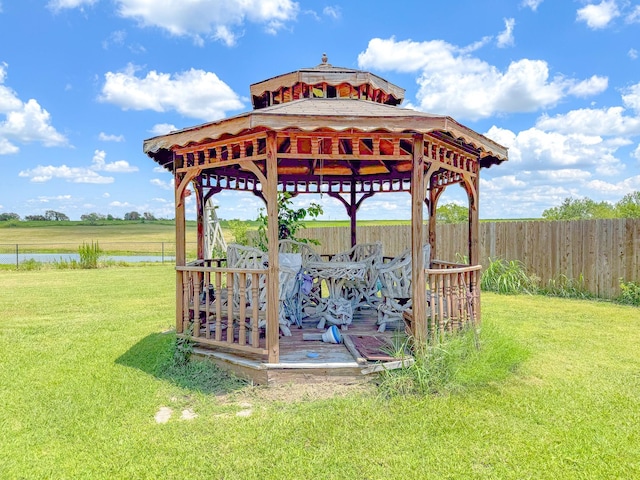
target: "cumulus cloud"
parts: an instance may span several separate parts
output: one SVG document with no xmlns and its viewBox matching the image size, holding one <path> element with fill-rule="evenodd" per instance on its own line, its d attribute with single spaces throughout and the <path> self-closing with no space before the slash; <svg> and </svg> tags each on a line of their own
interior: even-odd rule
<svg viewBox="0 0 640 480">
<path fill-rule="evenodd" d="M 638 114 L 640 115 L 640 83 L 634 85 L 627 88 L 623 89 L 623 93 L 622 98 L 624 105 L 634 110 Z"/>
<path fill-rule="evenodd" d="M 503 71 L 469 54 L 468 47 L 461 48 L 440 40 L 417 42 L 409 40 L 398 41 L 393 37 L 389 39 L 373 38 L 366 49 L 358 55 L 358 63 L 361 68 L 374 68 L 378 70 L 393 70 L 401 72 L 419 72 L 417 82 L 419 86 L 417 97 L 420 110 L 436 113 L 445 112 L 457 118 L 468 118 L 474 120 L 491 116 L 498 113 L 529 112 L 552 106 L 568 95 L 593 95 L 607 88 L 607 79 L 595 76 L 582 81 L 557 75 L 551 79 L 547 62 L 540 60 L 522 59 L 513 62 Z"/>
<path fill-rule="evenodd" d="M 95 150 L 90 167 L 70 167 L 66 165 L 57 166 L 51 165 L 45 166 L 39 165 L 32 169 L 23 170 L 19 172 L 19 177 L 29 178 L 31 182 L 38 183 L 42 183 L 47 182 L 53 179 L 62 179 L 72 183 L 105 184 L 109 184 L 114 182 L 114 178 L 110 176 L 104 176 L 97 172 L 122 173 L 128 173 L 138 171 L 137 167 L 129 165 L 129 163 L 123 160 L 109 163 L 105 162 L 106 156 L 106 152 L 101 150 Z"/>
<path fill-rule="evenodd" d="M 160 179 L 155 178 L 150 180 L 151 184 L 165 190 L 173 190 L 173 178 L 169 181 L 164 181 Z"/>
<path fill-rule="evenodd" d="M 544 115 L 539 118 L 536 125 L 539 128 L 565 133 L 573 132 L 588 135 L 636 135 L 640 134 L 640 118 L 631 116 L 624 115 L 625 111 L 623 107 L 617 106 L 608 108 L 596 109 L 578 109 L 570 111 L 565 114 L 559 114 L 552 117 Z"/>
<path fill-rule="evenodd" d="M 640 144 L 639 144 L 632 154 L 636 159 L 640 161 Z"/>
<path fill-rule="evenodd" d="M 634 60 L 638 58 L 638 52 L 636 49 L 632 48 L 628 51 L 627 55 Z"/>
<path fill-rule="evenodd" d="M 499 48 L 503 48 L 514 45 L 513 31 L 515 24 L 515 18 L 509 18 L 504 20 L 505 24 L 505 30 L 497 36 L 497 45 Z"/>
<path fill-rule="evenodd" d="M 640 23 L 640 5 L 636 5 L 630 13 L 626 16 L 625 21 L 628 23 Z"/>
<path fill-rule="evenodd" d="M 341 18 L 342 12 L 340 7 L 338 6 L 327 6 L 323 8 L 323 13 L 325 16 L 330 17 L 337 20 Z"/>
<path fill-rule="evenodd" d="M 589 4 L 577 10 L 577 21 L 585 22 L 590 29 L 599 29 L 606 28 L 614 18 L 620 16 L 620 11 L 615 0 L 604 0 L 598 4 Z"/>
<path fill-rule="evenodd" d="M 165 135 L 166 134 L 172 131 L 178 130 L 177 129 L 177 128 L 174 124 L 160 123 L 162 124 L 157 124 L 152 127 L 149 131 L 151 133 L 155 136 Z"/>
<path fill-rule="evenodd" d="M 107 134 L 103 132 L 100 132 L 99 136 L 99 140 L 107 142 L 122 142 L 124 141 L 124 137 L 122 134 L 118 135 L 112 134 Z"/>
<path fill-rule="evenodd" d="M 162 28 L 174 36 L 191 36 L 197 44 L 201 44 L 208 38 L 220 41 L 229 46 L 234 45 L 239 35 L 236 30 L 248 22 L 262 25 L 267 33 L 274 34 L 284 27 L 286 23 L 295 20 L 299 10 L 299 4 L 291 0 L 226 0 L 222 9 L 219 0 L 191 0 L 187 2 L 180 2 L 173 0 L 116 0 L 118 12 L 122 17 L 134 19 L 142 26 Z"/>
<path fill-rule="evenodd" d="M 505 173 L 509 170 L 520 171 L 537 171 L 575 169 L 598 169 L 602 166 L 606 167 L 601 173 L 610 174 L 613 167 L 624 168 L 623 164 L 615 155 L 620 147 L 629 145 L 630 141 L 619 138 L 606 139 L 596 135 L 587 135 L 579 133 L 562 133 L 555 131 L 544 131 L 535 127 L 516 133 L 506 129 L 502 129 L 494 126 L 485 134 L 490 138 L 509 148 L 509 162 L 500 167 Z"/>
<path fill-rule="evenodd" d="M 51 0 L 47 3 L 47 7 L 56 12 L 64 9 L 81 8 L 85 6 L 90 6 L 96 3 L 98 0 Z"/>
<path fill-rule="evenodd" d="M 39 142 L 46 146 L 60 146 L 68 144 L 66 137 L 58 132 L 51 124 L 51 118 L 49 113 L 39 105 L 35 99 L 31 99 L 26 102 L 21 101 L 15 91 L 3 84 L 7 77 L 7 63 L 0 63 L 0 115 L 5 115 L 5 120 L 0 121 L 0 154 L 16 153 L 20 149 L 12 142 L 24 143 Z"/>
<path fill-rule="evenodd" d="M 102 150 L 95 150 L 92 162 L 91 169 L 97 171 L 102 171 L 114 173 L 128 173 L 138 171 L 138 168 L 130 165 L 126 160 L 119 160 L 115 162 L 106 163 L 106 152 Z"/>
<path fill-rule="evenodd" d="M 129 64 L 123 72 L 107 72 L 99 101 L 116 104 L 124 110 L 151 110 L 159 112 L 174 110 L 185 116 L 211 121 L 224 117 L 227 111 L 240 109 L 244 106 L 236 93 L 214 73 L 193 69 L 175 74 L 161 73 L 152 70 L 143 77 L 136 76 L 136 67 Z"/>
<path fill-rule="evenodd" d="M 530 8 L 532 11 L 536 11 L 538 7 L 543 1 L 544 0 L 523 0 L 522 2 L 522 6 Z"/>
<path fill-rule="evenodd" d="M 19 172 L 20 177 L 29 178 L 31 182 L 38 183 L 42 183 L 47 182 L 55 178 L 65 180 L 72 183 L 105 184 L 113 183 L 114 177 L 103 176 L 91 169 L 83 167 L 70 167 L 66 165 L 56 166 L 43 166 L 39 165 L 32 169 L 24 170 Z"/>
</svg>

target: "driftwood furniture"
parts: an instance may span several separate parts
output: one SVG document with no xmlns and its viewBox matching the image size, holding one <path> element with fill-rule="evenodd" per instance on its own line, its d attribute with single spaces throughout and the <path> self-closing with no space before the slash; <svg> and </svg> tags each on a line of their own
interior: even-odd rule
<svg viewBox="0 0 640 480">
<path fill-rule="evenodd" d="M 144 152 L 174 176 L 176 233 L 176 330 L 233 364 L 238 373 L 254 376 L 283 368 L 284 359 L 294 357 L 302 378 L 308 378 L 308 371 L 330 373 L 335 363 L 326 359 L 316 371 L 312 360 L 295 357 L 299 350 L 279 337 L 280 302 L 278 222 L 267 222 L 268 265 L 235 268 L 205 257 L 205 205 L 210 198 L 222 191 L 251 192 L 265 201 L 268 219 L 278 218 L 277 192 L 287 191 L 293 195 L 321 192 L 343 203 L 351 223 L 350 234 L 351 246 L 357 245 L 357 210 L 371 196 L 391 193 L 411 195 L 411 296 L 412 300 L 411 331 L 415 342 L 426 342 L 433 328 L 430 322 L 436 322 L 436 330 L 456 325 L 450 313 L 466 311 L 460 323 L 480 320 L 477 284 L 466 278 L 463 283 L 445 264 L 437 265 L 436 210 L 439 196 L 451 185 L 460 185 L 466 193 L 469 207 L 468 236 L 468 265 L 455 268 L 478 267 L 478 215 L 480 170 L 507 161 L 507 149 L 447 116 L 400 108 L 405 90 L 372 73 L 332 66 L 324 56 L 322 65 L 302 69 L 253 84 L 250 88 L 254 109 L 246 113 L 154 137 L 144 141 Z M 193 328 L 200 318 L 214 324 L 247 314 L 243 303 L 228 302 L 224 312 L 221 302 L 199 304 L 204 285 L 212 284 L 217 292 L 224 284 L 229 298 L 248 298 L 265 310 L 265 338 L 254 327 L 247 338 L 245 322 L 231 323 L 224 333 L 221 328 Z M 186 263 L 186 197 L 193 192 L 196 204 L 198 253 L 196 261 Z M 443 308 L 428 307 L 424 292 L 433 283 L 442 293 Z M 424 242 L 431 245 L 431 265 L 425 263 L 421 252 Z M 237 367 L 248 358 L 257 363 L 251 367 Z M 251 325 L 257 324 L 257 308 L 251 312 Z M 470 308 L 457 308 L 461 297 Z M 428 213 L 427 235 L 424 231 L 425 209 Z M 346 370 L 351 363 L 336 362 Z"/>
<path fill-rule="evenodd" d="M 378 291 L 377 284 L 378 276 L 377 267 L 382 261 L 382 243 L 368 243 L 366 244 L 356 244 L 350 250 L 336 254 L 331 259 L 332 262 L 356 262 L 365 266 L 364 277 L 355 282 L 349 282 L 347 285 L 347 296 L 351 302 L 354 309 L 361 308 L 365 306 L 375 307 L 378 301 L 377 292 Z"/>
<path fill-rule="evenodd" d="M 403 253 L 386 263 L 380 263 L 376 264 L 377 278 L 380 283 L 381 301 L 377 306 L 379 331 L 384 332 L 387 324 L 389 323 L 401 321 L 403 313 L 411 307 L 412 290 L 411 286 L 412 270 L 412 259 L 411 250 L 407 249 Z M 425 266 L 430 266 L 430 245 L 426 244 L 422 249 L 423 261 Z"/>
</svg>

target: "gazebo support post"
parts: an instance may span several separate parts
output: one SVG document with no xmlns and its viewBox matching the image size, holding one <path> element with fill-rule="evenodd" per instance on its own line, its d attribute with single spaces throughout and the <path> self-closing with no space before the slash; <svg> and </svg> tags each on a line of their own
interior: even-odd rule
<svg viewBox="0 0 640 480">
<path fill-rule="evenodd" d="M 355 246 L 357 242 L 357 234 L 356 230 L 358 205 L 356 202 L 355 181 L 351 181 L 350 198 L 350 204 L 348 209 L 348 213 L 350 218 L 350 233 L 351 247 Z"/>
<path fill-rule="evenodd" d="M 422 251 L 424 240 L 423 211 L 425 191 L 424 184 L 424 135 L 413 135 L 413 156 L 411 182 L 411 202 L 412 206 L 411 215 L 412 261 L 412 286 L 413 332 L 416 344 L 421 345 L 425 342 L 427 321 L 426 316 L 425 272 Z"/>
<path fill-rule="evenodd" d="M 186 266 L 185 234 L 185 210 L 184 201 L 182 197 L 183 191 L 179 187 L 178 179 L 176 176 L 175 205 L 175 224 L 176 246 L 176 266 Z M 183 333 L 183 318 L 185 306 L 183 300 L 183 278 L 186 272 L 176 270 L 176 333 Z"/>
<path fill-rule="evenodd" d="M 279 363 L 279 288 L 278 225 L 278 212 L 277 189 L 278 182 L 277 161 L 277 141 L 275 131 L 270 131 L 267 136 L 266 145 L 266 185 L 264 185 L 264 197 L 267 203 L 267 214 L 268 220 L 267 229 L 268 251 L 269 264 L 268 269 L 267 302 L 266 319 L 267 317 L 266 338 L 269 363 Z"/>
<path fill-rule="evenodd" d="M 203 187 L 201 182 L 197 182 L 195 186 L 197 217 L 197 259 L 204 259 L 205 255 L 205 225 L 204 227 L 205 219 L 205 205 L 206 201 L 204 197 Z"/>
</svg>

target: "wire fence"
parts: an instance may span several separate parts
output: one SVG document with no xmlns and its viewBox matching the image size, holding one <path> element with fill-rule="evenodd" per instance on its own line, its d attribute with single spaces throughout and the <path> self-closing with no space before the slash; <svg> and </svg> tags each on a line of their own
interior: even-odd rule
<svg viewBox="0 0 640 480">
<path fill-rule="evenodd" d="M 9 243 L 0 245 L 0 265 L 13 265 L 17 267 L 26 262 L 33 262 L 48 263 L 78 261 L 80 259 L 78 243 Z M 175 261 L 176 246 L 175 242 L 138 242 L 129 241 L 125 242 L 98 242 L 102 254 L 101 259 L 119 262 L 171 262 Z M 187 242 L 188 257 L 195 256 L 196 242 Z"/>
</svg>

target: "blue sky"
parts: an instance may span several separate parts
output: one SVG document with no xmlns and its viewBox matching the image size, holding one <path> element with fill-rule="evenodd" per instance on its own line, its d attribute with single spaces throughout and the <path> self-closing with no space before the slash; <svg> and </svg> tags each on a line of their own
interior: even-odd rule
<svg viewBox="0 0 640 480">
<path fill-rule="evenodd" d="M 55 209 L 74 219 L 91 212 L 121 216 L 133 210 L 171 219 L 174 214 L 171 174 L 156 170 L 154 162 L 141 152 L 144 138 L 251 110 L 248 85 L 279 74 L 317 65 L 325 51 L 332 65 L 369 70 L 406 89 L 405 107 L 447 115 L 509 147 L 510 162 L 482 171 L 480 213 L 482 218 L 536 217 L 568 196 L 615 202 L 625 194 L 640 189 L 640 2 L 624 0 L 425 1 L 361 1 L 340 2 L 269 0 L 0 0 L 0 212 L 14 212 L 23 217 Z M 378 195 L 363 202 L 358 218 L 409 218 L 409 195 Z M 255 219 L 261 202 L 252 196 L 223 193 L 215 196 L 221 218 Z M 326 219 L 347 218 L 343 208 L 333 199 L 302 197 L 295 202 L 322 201 Z M 462 202 L 461 190 L 455 186 L 441 201 Z M 187 215 L 194 219 L 193 202 Z"/>
</svg>

